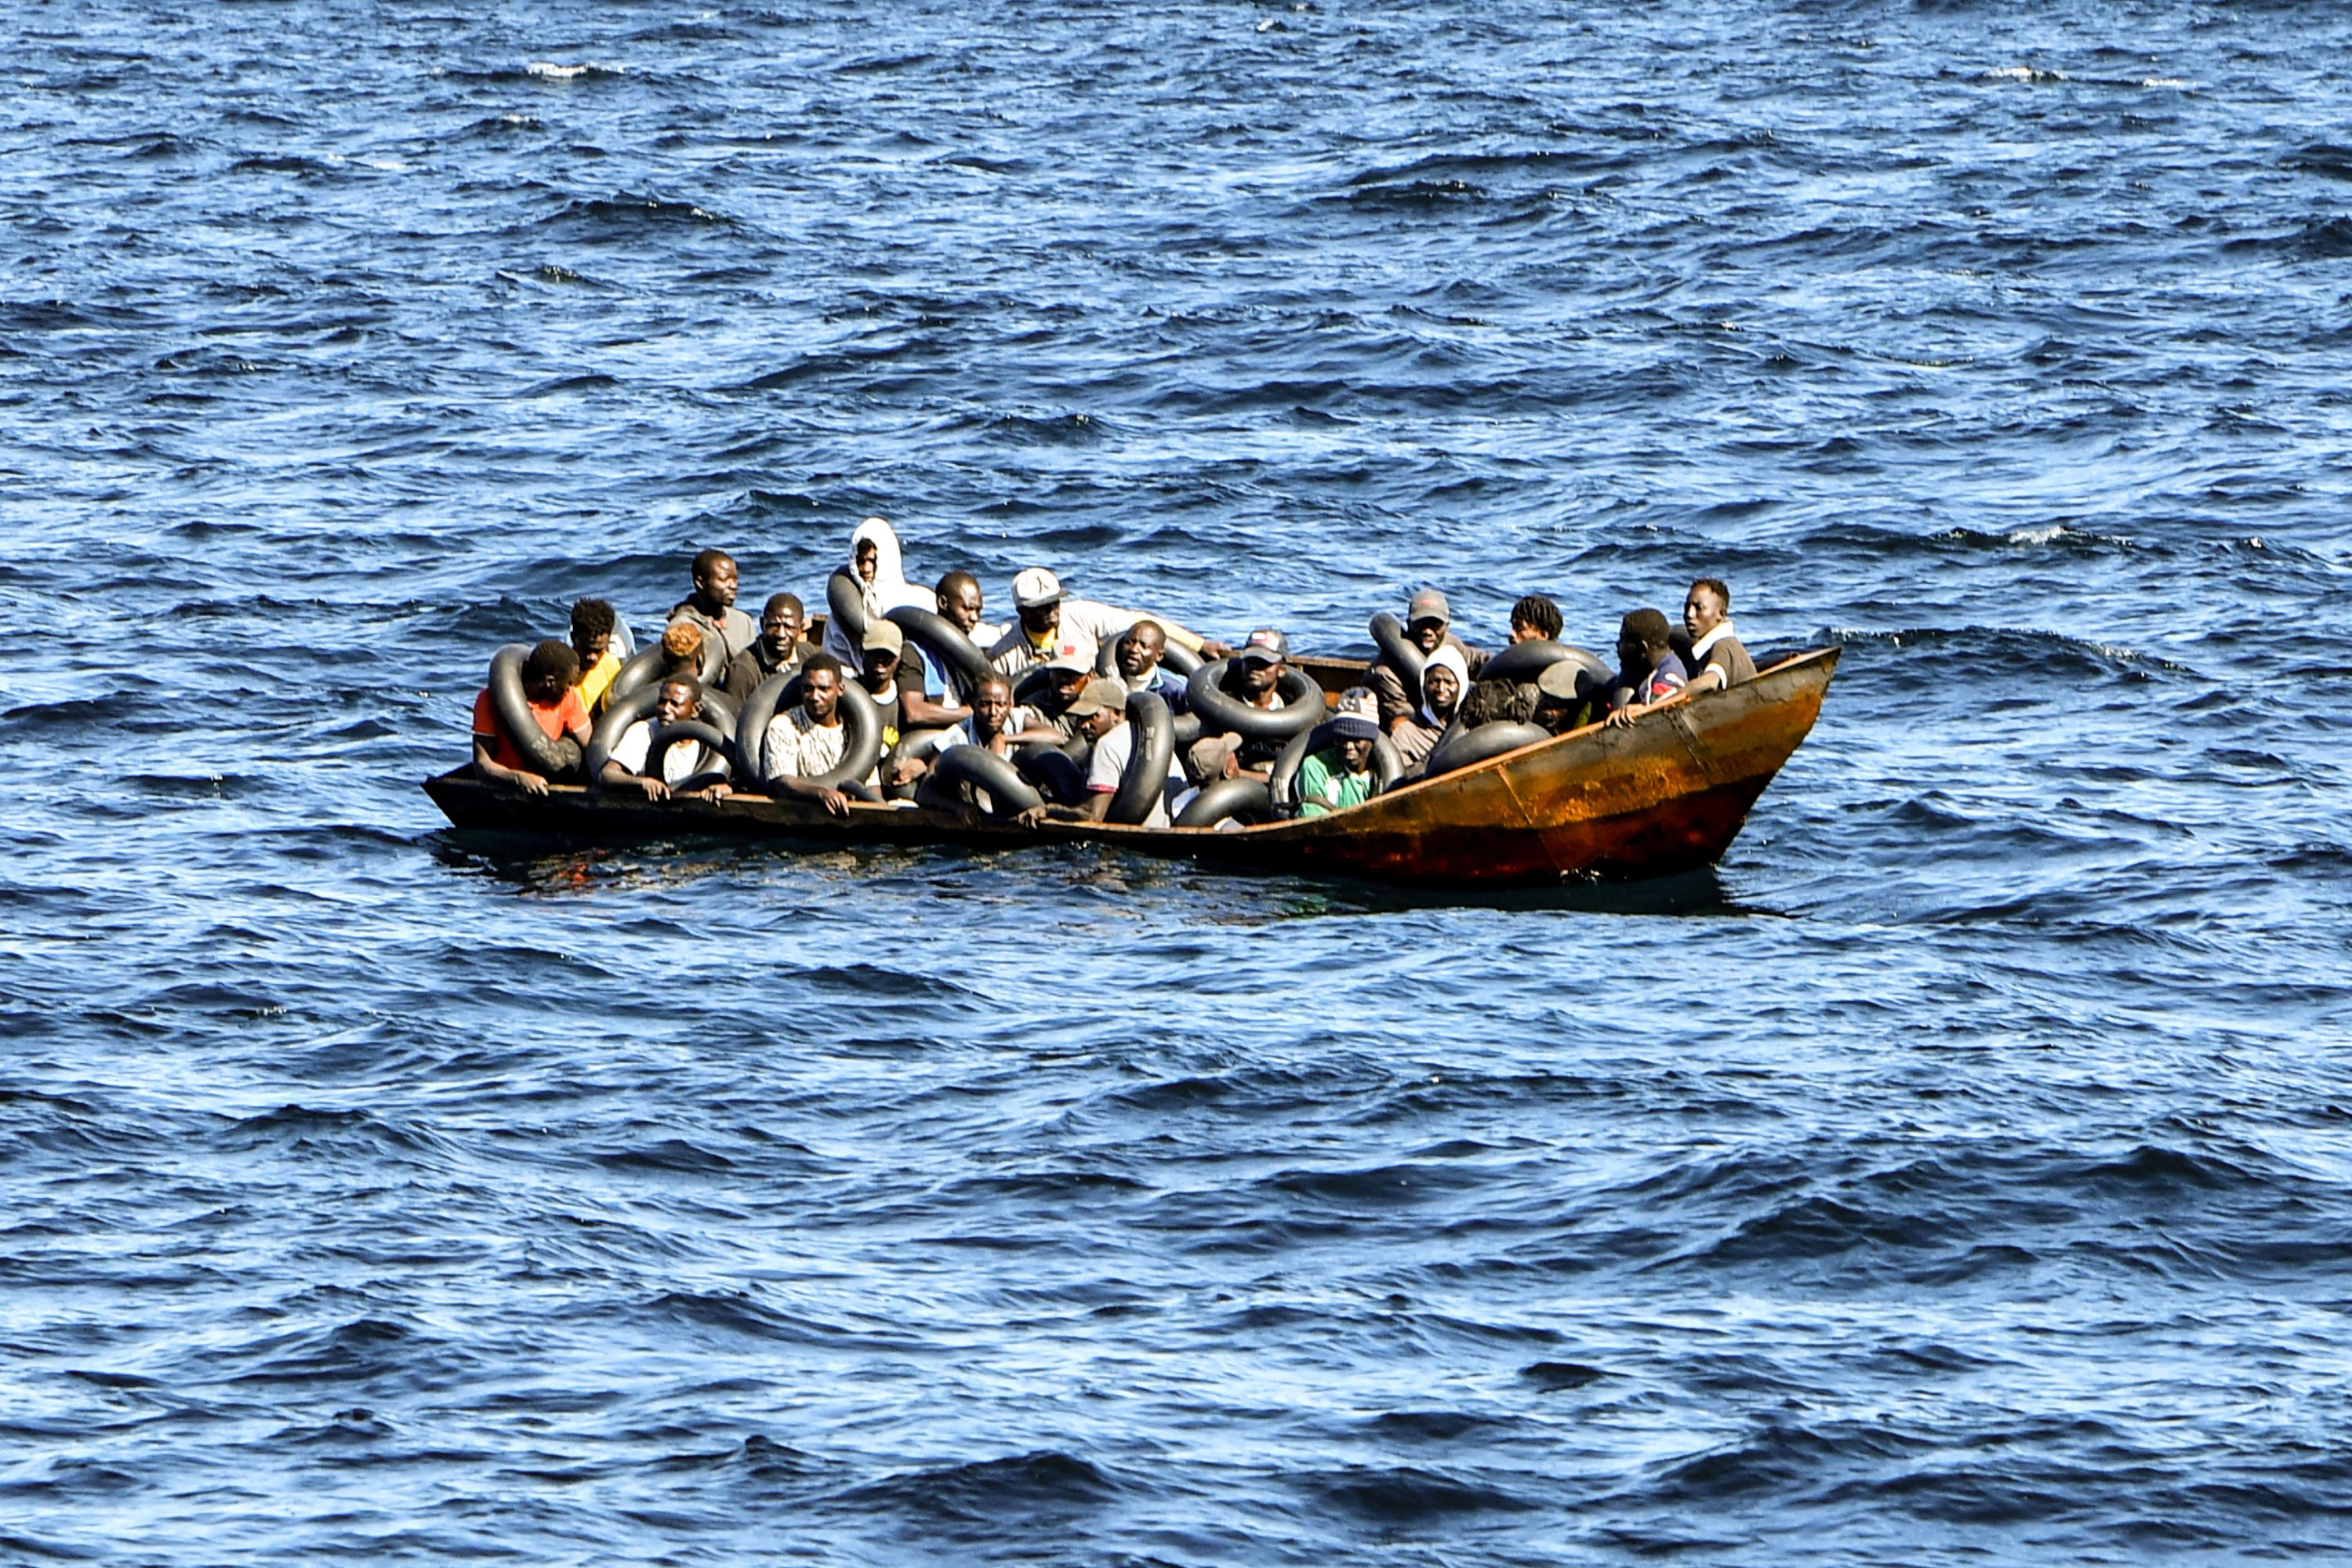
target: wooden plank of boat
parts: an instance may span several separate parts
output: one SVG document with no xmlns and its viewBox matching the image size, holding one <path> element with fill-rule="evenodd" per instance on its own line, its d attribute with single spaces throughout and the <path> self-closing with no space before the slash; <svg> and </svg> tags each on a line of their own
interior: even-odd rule
<svg viewBox="0 0 2352 1568">
<path fill-rule="evenodd" d="M 425 782 L 426 792 L 458 828 L 547 833 L 591 840 L 707 834 L 855 844 L 952 844 L 991 846 L 1094 841 L 1160 857 L 1202 860 L 1258 870 L 1337 874 L 1423 886 L 1537 886 L 1580 875 L 1613 879 L 1671 874 L 1715 863 L 1736 837 L 1751 805 L 1814 725 L 1839 653 L 1834 647 L 1811 650 L 1777 663 L 1749 682 L 1675 705 L 1625 727 L 1587 726 L 1441 777 L 1414 783 L 1342 812 L 1234 830 L 1160 829 L 1087 823 L 1047 823 L 1034 828 L 926 810 L 852 804 L 847 818 L 833 817 L 814 803 L 741 793 L 721 799 L 660 802 L 557 784 L 543 798 L 482 784 L 464 767 Z"/>
</svg>

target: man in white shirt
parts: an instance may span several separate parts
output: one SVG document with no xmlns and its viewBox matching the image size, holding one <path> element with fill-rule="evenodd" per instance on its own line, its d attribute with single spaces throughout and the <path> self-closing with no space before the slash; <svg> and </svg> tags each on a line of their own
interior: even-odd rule
<svg viewBox="0 0 2352 1568">
<path fill-rule="evenodd" d="M 653 719 L 640 719 L 624 729 L 603 768 L 601 782 L 607 788 L 636 788 L 649 800 L 668 800 L 677 785 L 711 764 L 710 748 L 699 741 L 686 741 L 668 746 L 661 755 L 659 777 L 646 774 L 656 724 L 665 727 L 700 717 L 701 708 L 699 683 L 688 678 L 674 678 L 662 682 Z M 697 798 L 715 799 L 730 793 L 728 784 L 720 780 L 690 794 Z"/>
<path fill-rule="evenodd" d="M 1078 729 L 1092 743 L 1083 797 L 1075 806 L 1049 805 L 1039 809 L 1037 815 L 1060 820 L 1101 822 L 1108 820 L 1108 813 L 1132 757 L 1137 736 L 1135 727 L 1125 719 L 1126 689 L 1117 679 L 1097 676 L 1090 679 L 1068 710 Z M 1141 826 L 1169 827 L 1180 799 L 1191 786 L 1171 749 L 1167 774 Z"/>
<path fill-rule="evenodd" d="M 1144 618 L 1158 621 L 1167 639 L 1210 658 L 1227 657 L 1232 651 L 1226 645 L 1199 637 L 1171 619 L 1068 596 L 1055 574 L 1039 566 L 1017 572 L 1012 584 L 1018 621 L 987 651 L 991 665 L 1009 676 L 1016 676 L 1034 665 L 1066 656 L 1092 668 L 1102 646 Z"/>
<path fill-rule="evenodd" d="M 775 792 L 818 801 L 830 815 L 846 816 L 849 797 L 841 790 L 807 782 L 838 765 L 846 751 L 847 731 L 839 710 L 844 675 L 843 666 L 835 657 L 820 651 L 805 661 L 801 673 L 802 704 L 771 720 L 762 735 L 762 768 Z"/>
</svg>

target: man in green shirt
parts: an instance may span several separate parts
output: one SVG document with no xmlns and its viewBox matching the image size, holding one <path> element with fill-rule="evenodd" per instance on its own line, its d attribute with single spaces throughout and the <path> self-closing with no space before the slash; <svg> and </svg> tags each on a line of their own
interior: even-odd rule
<svg viewBox="0 0 2352 1568">
<path fill-rule="evenodd" d="M 1309 818 L 1359 805 L 1370 798 L 1374 786 L 1370 763 L 1379 730 L 1375 696 L 1368 688 L 1353 688 L 1340 697 L 1330 726 L 1333 741 L 1307 756 L 1298 771 L 1299 816 Z"/>
</svg>

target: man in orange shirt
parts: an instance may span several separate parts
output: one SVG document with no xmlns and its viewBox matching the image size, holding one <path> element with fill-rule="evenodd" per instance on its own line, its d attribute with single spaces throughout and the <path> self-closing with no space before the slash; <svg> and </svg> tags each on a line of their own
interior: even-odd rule
<svg viewBox="0 0 2352 1568">
<path fill-rule="evenodd" d="M 522 689 L 532 717 L 549 740 L 571 737 L 584 754 L 591 738 L 590 718 L 575 684 L 580 672 L 579 658 L 566 642 L 551 639 L 538 643 L 525 661 L 521 674 Z M 499 721 L 491 694 L 486 686 L 477 696 L 472 719 L 473 764 L 477 776 L 488 783 L 509 785 L 534 796 L 546 795 L 550 783 L 514 743 Z"/>
</svg>

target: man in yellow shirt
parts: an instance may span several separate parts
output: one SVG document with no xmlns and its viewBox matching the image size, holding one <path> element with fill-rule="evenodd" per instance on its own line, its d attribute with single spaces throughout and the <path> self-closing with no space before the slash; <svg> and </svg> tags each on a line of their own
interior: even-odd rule
<svg viewBox="0 0 2352 1568">
<path fill-rule="evenodd" d="M 597 597 L 577 600 L 571 611 L 571 645 L 579 658 L 581 675 L 576 686 L 585 709 L 593 715 L 602 714 L 612 684 L 624 661 L 611 647 L 615 624 L 615 613 L 611 604 Z"/>
</svg>

